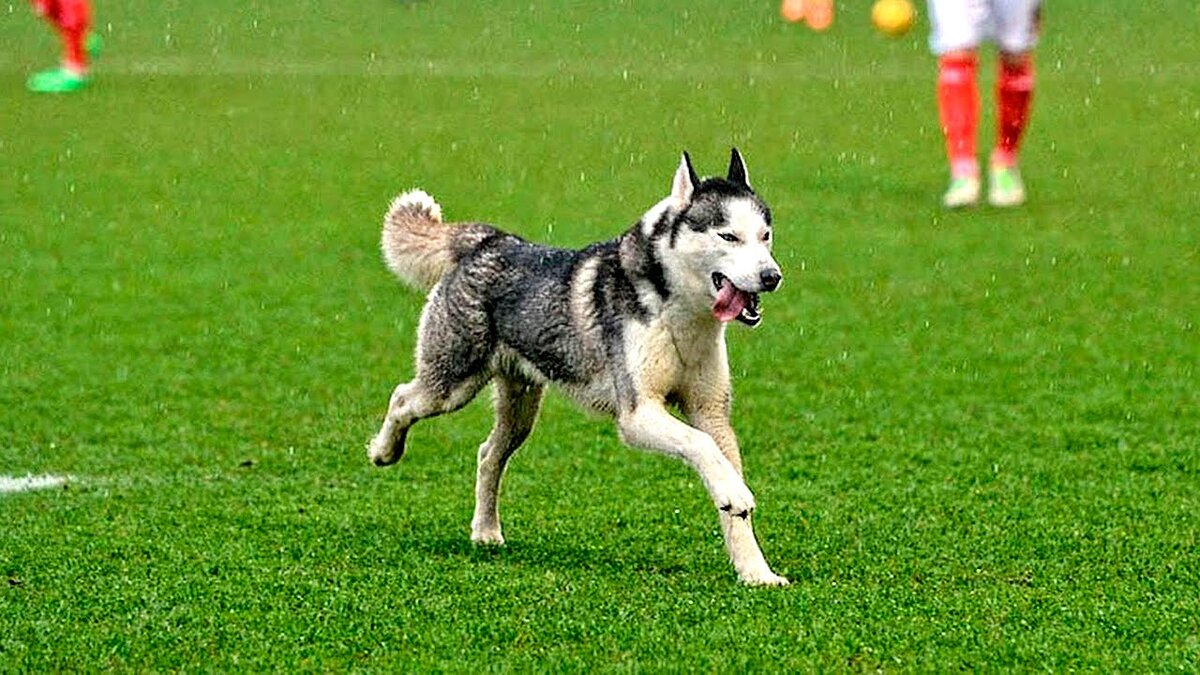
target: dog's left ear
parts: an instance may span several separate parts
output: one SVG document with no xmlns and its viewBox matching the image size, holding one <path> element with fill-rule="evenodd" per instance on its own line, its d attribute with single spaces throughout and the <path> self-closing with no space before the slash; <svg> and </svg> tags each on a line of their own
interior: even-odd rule
<svg viewBox="0 0 1200 675">
<path fill-rule="evenodd" d="M 671 195 L 680 207 L 685 206 L 691 202 L 691 198 L 699 179 L 695 172 L 688 154 L 685 150 L 682 155 L 681 162 L 674 176 Z"/>
<path fill-rule="evenodd" d="M 736 147 L 732 148 L 730 164 L 727 177 L 729 181 L 745 187 L 753 192 L 753 189 L 748 180 L 748 173 L 742 156 Z"/>
</svg>

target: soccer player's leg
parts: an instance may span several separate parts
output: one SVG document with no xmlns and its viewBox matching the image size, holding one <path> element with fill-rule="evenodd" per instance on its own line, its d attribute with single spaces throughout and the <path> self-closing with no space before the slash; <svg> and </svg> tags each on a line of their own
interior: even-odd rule
<svg viewBox="0 0 1200 675">
<path fill-rule="evenodd" d="M 950 171 L 950 185 L 943 198 L 943 205 L 952 208 L 974 205 L 978 201 L 980 188 L 979 169 L 976 151 L 976 136 L 980 108 L 976 74 L 978 62 L 976 53 L 963 51 L 946 54 L 939 58 L 939 66 L 937 92 L 940 123 L 946 142 L 946 150 Z"/>
<path fill-rule="evenodd" d="M 980 189 L 979 169 L 976 151 L 976 137 L 980 108 L 977 80 L 978 61 L 977 50 L 986 16 L 975 3 L 965 3 L 960 0 L 929 0 L 931 28 L 930 47 L 938 58 L 937 99 L 940 124 L 945 138 L 946 152 L 950 170 L 950 184 L 942 200 L 945 206 L 955 208 L 973 205 L 978 201 Z"/>
<path fill-rule="evenodd" d="M 991 154 L 989 173 L 989 203 L 1001 207 L 1018 206 L 1026 201 L 1025 188 L 1018 169 L 1018 155 L 1021 139 L 1028 122 L 1032 98 L 1034 79 L 1033 54 L 1007 54 L 1001 53 L 997 86 L 997 127 L 996 142 Z"/>
<path fill-rule="evenodd" d="M 91 10 L 89 0 L 38 0 L 34 7 L 53 23 L 60 36 L 63 46 L 63 57 L 60 67 L 36 73 L 28 79 L 27 85 L 30 90 L 39 93 L 59 93 L 76 91 L 84 87 L 88 80 L 88 59 L 87 38 L 91 22 Z"/>
<path fill-rule="evenodd" d="M 1030 117 L 1035 80 L 1033 51 L 1040 26 L 1040 2 L 1036 0 L 997 0 L 997 42 L 1000 49 L 996 90 L 997 126 L 995 144 L 991 154 L 989 188 L 989 202 L 996 206 L 1005 207 L 1023 204 L 1026 198 L 1025 188 L 1018 169 L 1018 157 L 1021 141 Z"/>
</svg>

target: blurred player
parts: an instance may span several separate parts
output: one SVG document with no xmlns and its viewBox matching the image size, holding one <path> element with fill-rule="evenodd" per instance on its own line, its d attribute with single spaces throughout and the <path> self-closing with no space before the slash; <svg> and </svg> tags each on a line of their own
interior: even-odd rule
<svg viewBox="0 0 1200 675">
<path fill-rule="evenodd" d="M 951 177 L 950 185 L 943 198 L 944 205 L 953 209 L 978 203 L 981 188 L 979 163 L 976 153 L 976 132 L 980 111 L 976 74 L 978 66 L 978 47 L 984 40 L 994 43 L 999 51 L 996 99 L 997 135 L 990 159 L 988 202 L 996 206 L 1006 207 L 1024 204 L 1026 195 L 1017 164 L 1020 140 L 1029 118 L 1034 81 L 1033 51 L 1040 28 L 1040 0 L 927 0 L 931 24 L 930 47 L 938 59 L 937 97 L 941 124 L 945 137 Z"/>
<path fill-rule="evenodd" d="M 100 37 L 89 33 L 91 25 L 91 0 L 32 0 L 35 12 L 52 24 L 60 36 L 63 44 L 63 57 L 60 67 L 33 74 L 26 83 L 30 91 L 41 93 L 59 93 L 77 91 L 87 85 L 88 77 L 89 56 L 98 52 L 100 47 Z"/>
</svg>

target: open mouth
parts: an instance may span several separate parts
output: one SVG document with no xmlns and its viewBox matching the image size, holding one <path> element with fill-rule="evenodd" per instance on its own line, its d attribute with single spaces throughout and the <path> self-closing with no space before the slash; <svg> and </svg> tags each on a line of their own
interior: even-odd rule
<svg viewBox="0 0 1200 675">
<path fill-rule="evenodd" d="M 719 272 L 712 272 L 712 280 L 717 293 L 712 309 L 714 315 L 720 322 L 727 322 L 735 319 L 749 326 L 756 326 L 761 320 L 758 294 L 745 291 L 736 287 L 729 278 Z"/>
</svg>

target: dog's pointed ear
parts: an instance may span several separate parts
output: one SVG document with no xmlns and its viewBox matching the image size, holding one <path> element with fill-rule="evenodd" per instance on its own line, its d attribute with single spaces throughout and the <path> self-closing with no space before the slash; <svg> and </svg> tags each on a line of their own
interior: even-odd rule
<svg viewBox="0 0 1200 675">
<path fill-rule="evenodd" d="M 680 164 L 674 176 L 672 187 L 671 196 L 681 207 L 690 203 L 694 190 L 699 181 L 686 150 L 682 155 Z"/>
<path fill-rule="evenodd" d="M 736 147 L 732 148 L 730 164 L 728 172 L 727 179 L 735 184 L 743 186 L 753 191 L 753 189 L 749 182 L 747 170 L 742 156 Z"/>
</svg>

